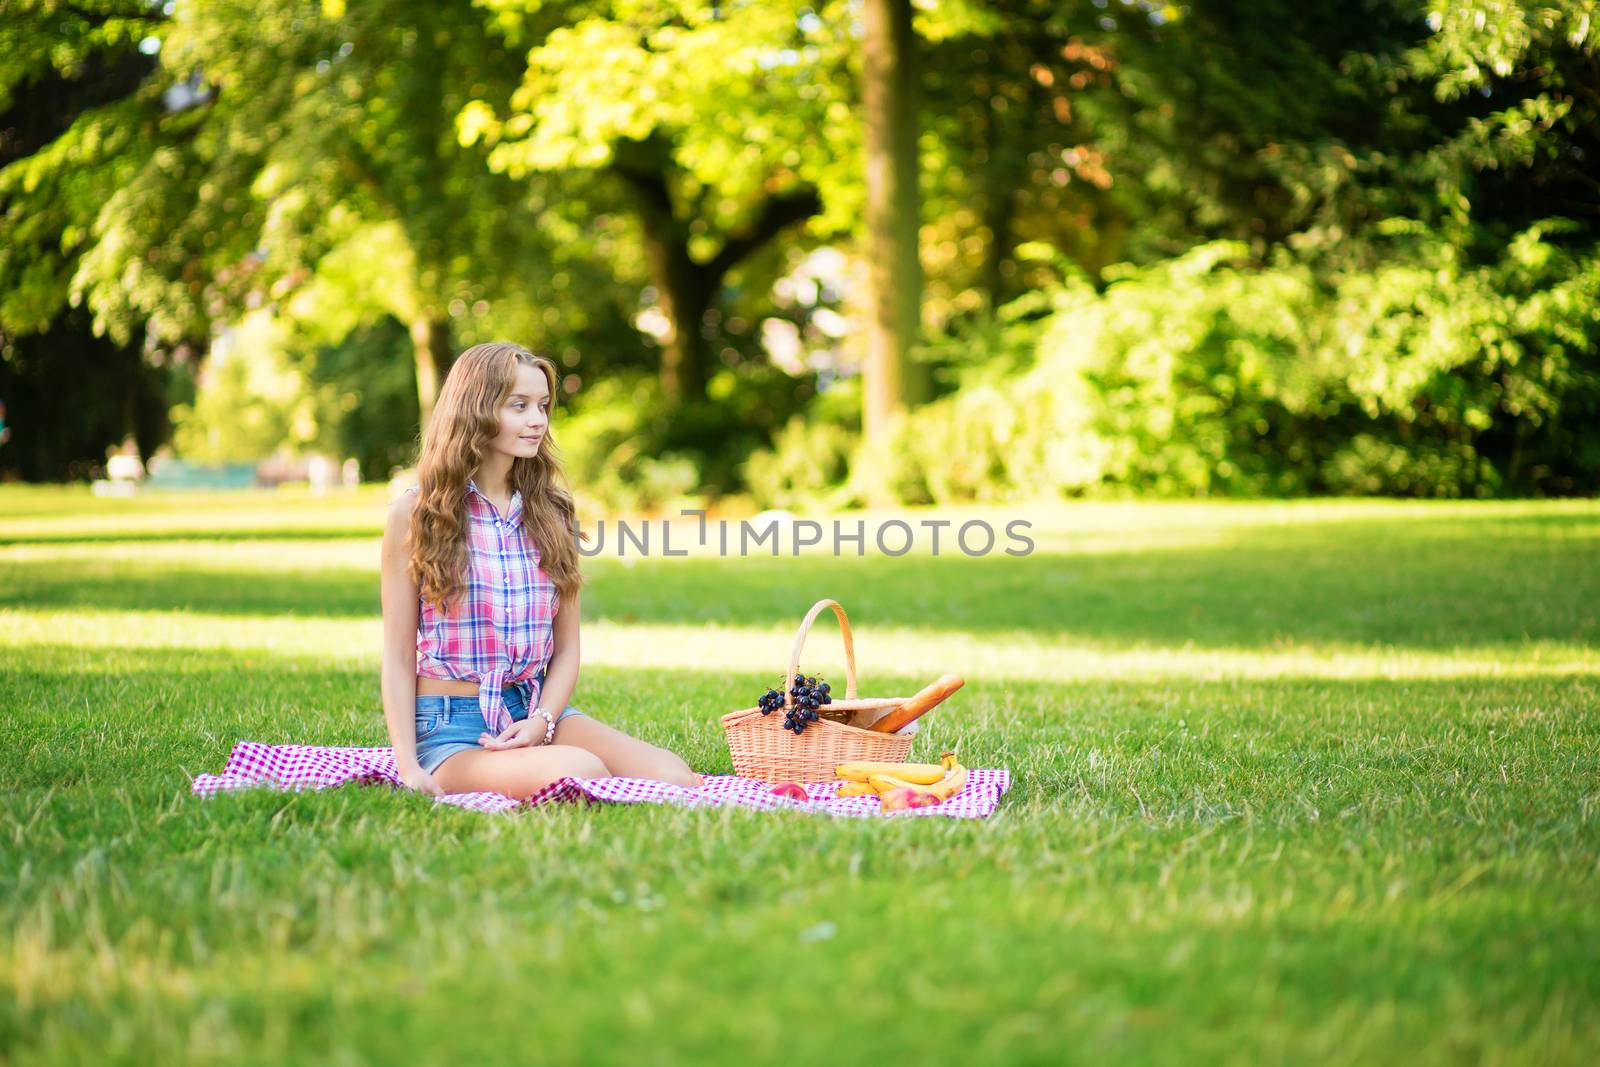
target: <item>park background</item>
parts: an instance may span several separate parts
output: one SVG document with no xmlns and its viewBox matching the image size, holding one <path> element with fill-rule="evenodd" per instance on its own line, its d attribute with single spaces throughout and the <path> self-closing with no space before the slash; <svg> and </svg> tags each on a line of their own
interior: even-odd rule
<svg viewBox="0 0 1600 1067">
<path fill-rule="evenodd" d="M 1579 3 L 732 2 L 0 0 L 0 980 L 3 1063 L 658 1062 L 1588 1063 L 1600 1041 L 1600 358 L 1599 4 Z M 1016 784 L 989 820 L 832 820 L 803 814 L 559 807 L 495 819 L 379 788 L 193 798 L 189 776 L 219 770 L 237 740 L 380 746 L 378 536 L 452 354 L 494 338 L 545 350 L 562 370 L 552 429 L 589 527 L 603 516 L 790 512 L 828 519 L 1031 522 L 1027 557 L 865 553 L 586 559 L 580 707 L 715 774 L 732 771 L 717 719 L 776 683 L 805 610 L 830 595 L 850 612 L 865 694 L 910 693 L 950 669 L 968 683 L 925 722 L 913 755 L 1010 769 Z M 844 656 L 825 614 L 801 663 L 840 686 Z"/>
<path fill-rule="evenodd" d="M 1391 494 L 1440 497 L 1591 495 L 1600 479 L 1598 48 L 1592 4 L 972 2 L 720 3 L 61 3 L 11 0 L 0 44 L 0 390 L 8 424 L 0 477 L 50 482 L 104 476 L 109 455 L 272 466 L 274 482 L 312 452 L 378 481 L 405 467 L 452 354 L 478 341 L 507 337 L 548 353 L 562 369 L 554 438 L 591 510 L 658 508 L 686 498 L 758 507 L 847 507 L 1130 492 L 1190 495 Z"/>
</svg>

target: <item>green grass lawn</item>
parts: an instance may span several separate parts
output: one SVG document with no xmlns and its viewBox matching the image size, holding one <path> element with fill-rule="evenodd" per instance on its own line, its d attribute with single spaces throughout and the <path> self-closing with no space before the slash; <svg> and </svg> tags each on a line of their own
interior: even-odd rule
<svg viewBox="0 0 1600 1067">
<path fill-rule="evenodd" d="M 914 760 L 955 746 L 970 766 L 1008 766 L 1016 783 L 991 820 L 846 820 L 795 813 L 565 806 L 499 817 L 435 807 L 426 797 L 373 788 L 192 798 L 189 775 L 220 770 L 234 741 L 387 744 L 379 698 L 378 542 L 385 491 L 327 498 L 263 493 L 96 499 L 81 490 L 0 488 L 0 1063 L 42 1063 L 772 1063 L 1590 1063 L 1600 1041 L 1600 504 L 1325 502 L 1278 504 L 1091 504 L 905 513 L 907 518 L 1028 518 L 1038 548 L 1028 556 L 905 555 L 588 560 L 578 707 L 720 774 L 732 771 L 717 719 L 777 681 L 799 620 L 817 597 L 834 596 L 851 614 L 863 695 L 902 695 L 951 670 L 968 684 L 925 720 Z M 839 633 L 825 613 L 801 663 L 844 688 Z"/>
</svg>

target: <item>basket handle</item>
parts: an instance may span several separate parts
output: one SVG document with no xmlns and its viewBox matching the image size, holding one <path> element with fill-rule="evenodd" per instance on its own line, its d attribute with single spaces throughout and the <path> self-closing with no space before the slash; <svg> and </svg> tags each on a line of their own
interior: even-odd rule
<svg viewBox="0 0 1600 1067">
<path fill-rule="evenodd" d="M 785 711 L 793 707 L 792 681 L 798 670 L 799 659 L 804 643 L 814 619 L 826 607 L 831 607 L 838 620 L 846 656 L 847 684 L 845 699 L 853 700 L 857 698 L 857 685 L 852 633 L 848 619 L 841 605 L 831 599 L 824 598 L 816 602 L 808 612 L 798 630 L 792 650 L 787 672 L 784 676 L 782 688 Z"/>
</svg>

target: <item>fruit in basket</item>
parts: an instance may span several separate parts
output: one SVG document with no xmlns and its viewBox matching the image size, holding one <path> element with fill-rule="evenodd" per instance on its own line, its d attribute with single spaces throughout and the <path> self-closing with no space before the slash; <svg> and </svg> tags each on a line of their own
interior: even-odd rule
<svg viewBox="0 0 1600 1067">
<path fill-rule="evenodd" d="M 816 677 L 797 674 L 790 691 L 791 705 L 787 710 L 784 727 L 798 735 L 803 732 L 808 724 L 818 720 L 820 707 L 831 702 L 828 682 L 818 682 Z"/>
<path fill-rule="evenodd" d="M 790 705 L 785 711 L 784 729 L 789 730 L 798 735 L 803 732 L 807 725 L 819 719 L 819 708 L 832 702 L 830 686 L 826 681 L 819 682 L 817 677 L 797 673 L 789 684 Z M 764 716 L 784 706 L 784 694 L 775 688 L 769 688 L 758 700 L 758 706 Z"/>
<path fill-rule="evenodd" d="M 866 783 L 871 775 L 876 774 L 892 776 L 907 782 L 919 784 L 932 784 L 943 778 L 950 769 L 943 764 L 875 762 L 852 762 L 839 765 L 835 768 L 836 777 L 852 782 Z"/>
<path fill-rule="evenodd" d="M 763 714 L 768 714 L 783 704 L 783 695 L 776 689 L 769 687 L 761 696 L 758 701 L 758 706 Z"/>
<path fill-rule="evenodd" d="M 773 786 L 770 791 L 776 795 L 792 799 L 803 800 L 808 799 L 808 794 L 804 786 L 798 783 L 786 782 Z"/>
<path fill-rule="evenodd" d="M 784 727 L 798 735 L 803 732 L 807 724 L 815 718 L 817 713 L 813 711 L 801 709 L 791 709 L 786 716 Z"/>
</svg>

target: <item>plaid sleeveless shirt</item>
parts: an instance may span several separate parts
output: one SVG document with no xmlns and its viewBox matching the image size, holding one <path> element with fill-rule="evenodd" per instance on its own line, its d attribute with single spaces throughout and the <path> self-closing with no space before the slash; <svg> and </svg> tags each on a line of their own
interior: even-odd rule
<svg viewBox="0 0 1600 1067">
<path fill-rule="evenodd" d="M 515 490 L 504 516 L 470 479 L 466 494 L 469 565 L 465 586 L 443 614 L 420 596 L 417 642 L 417 674 L 426 677 L 479 682 L 479 706 L 490 733 L 498 734 L 512 724 L 502 690 L 511 684 L 526 685 L 527 708 L 537 707 L 543 672 L 554 650 L 553 623 L 560 604 L 555 584 L 539 566 L 540 551 L 522 524 L 522 498 Z"/>
</svg>

